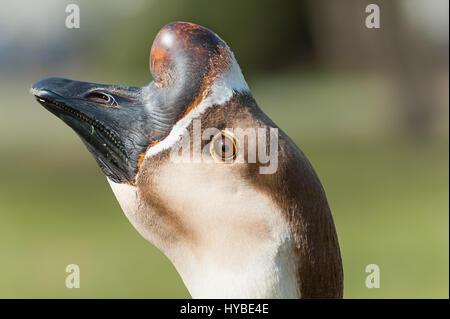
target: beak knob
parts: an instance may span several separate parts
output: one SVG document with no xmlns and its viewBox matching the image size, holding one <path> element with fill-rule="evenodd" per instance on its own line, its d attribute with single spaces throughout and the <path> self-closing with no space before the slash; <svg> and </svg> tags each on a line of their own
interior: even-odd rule
<svg viewBox="0 0 450 319">
<path fill-rule="evenodd" d="M 150 70 L 156 84 L 161 87 L 172 86 L 178 82 L 198 80 L 203 78 L 206 74 L 210 66 L 210 61 L 220 53 L 220 48 L 228 48 L 225 42 L 218 37 L 215 33 L 204 27 L 192 23 L 184 22 L 174 22 L 163 27 L 157 35 L 153 43 L 150 54 Z"/>
</svg>

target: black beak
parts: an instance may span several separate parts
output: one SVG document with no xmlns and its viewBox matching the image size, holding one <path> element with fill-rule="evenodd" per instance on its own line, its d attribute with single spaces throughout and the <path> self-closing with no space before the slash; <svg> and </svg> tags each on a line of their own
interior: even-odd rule
<svg viewBox="0 0 450 319">
<path fill-rule="evenodd" d="M 60 78 L 48 78 L 36 82 L 32 87 L 31 92 L 36 98 L 39 103 L 66 123 L 79 135 L 106 175 L 115 182 L 133 183 L 138 169 L 139 159 L 153 139 L 157 140 L 166 133 L 152 120 L 151 109 L 143 96 L 143 89 L 139 87 L 126 87 L 111 85 L 105 85 L 76 81 Z"/>
</svg>

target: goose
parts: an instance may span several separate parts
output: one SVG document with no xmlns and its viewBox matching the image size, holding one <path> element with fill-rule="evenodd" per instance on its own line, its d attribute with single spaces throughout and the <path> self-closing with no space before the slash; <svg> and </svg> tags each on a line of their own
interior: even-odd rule
<svg viewBox="0 0 450 319">
<path fill-rule="evenodd" d="M 258 106 L 228 45 L 218 35 L 206 28 L 189 22 L 174 22 L 163 27 L 156 36 L 150 52 L 150 71 L 154 81 L 142 87 L 98 84 L 59 78 L 44 78 L 32 85 L 31 92 L 39 103 L 63 121 L 77 133 L 104 173 L 125 215 L 140 234 L 165 254 L 174 265 L 193 298 L 343 298 L 343 271 L 339 244 L 333 219 L 321 182 L 305 155 L 296 145 Z M 260 150 L 272 149 L 276 165 L 269 170 L 267 161 L 254 160 L 252 129 L 256 132 Z M 186 138 L 201 126 L 201 138 Z M 184 151 L 195 148 L 201 152 L 200 160 L 191 160 L 197 152 Z M 191 155 L 182 157 L 183 152 Z"/>
</svg>

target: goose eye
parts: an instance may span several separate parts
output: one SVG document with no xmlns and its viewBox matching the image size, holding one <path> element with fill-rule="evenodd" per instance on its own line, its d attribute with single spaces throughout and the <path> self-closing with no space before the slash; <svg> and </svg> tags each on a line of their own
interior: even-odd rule
<svg viewBox="0 0 450 319">
<path fill-rule="evenodd" d="M 210 152 L 213 157 L 216 161 L 223 162 L 232 162 L 236 157 L 236 152 L 237 150 L 235 137 L 229 132 L 225 131 L 222 131 L 216 135 L 212 140 L 210 146 Z"/>
<path fill-rule="evenodd" d="M 90 100 L 96 103 L 114 106 L 117 106 L 117 103 L 113 96 L 107 93 L 95 91 L 93 92 L 91 92 L 86 95 L 85 98 Z"/>
</svg>

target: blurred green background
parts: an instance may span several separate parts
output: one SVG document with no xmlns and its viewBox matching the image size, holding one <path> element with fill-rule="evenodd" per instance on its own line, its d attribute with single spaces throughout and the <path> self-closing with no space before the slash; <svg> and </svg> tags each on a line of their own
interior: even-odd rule
<svg viewBox="0 0 450 319">
<path fill-rule="evenodd" d="M 165 256 L 140 236 L 124 216 L 102 173 L 76 135 L 64 124 L 36 103 L 27 90 L 36 81 L 49 75 L 94 82 L 142 86 L 151 81 L 148 66 L 149 49 L 158 30 L 167 23 L 180 20 L 201 24 L 217 32 L 232 48 L 260 107 L 289 134 L 310 159 L 324 184 L 333 213 L 340 241 L 344 266 L 345 298 L 449 298 L 449 277 L 448 62 L 448 2 L 444 0 L 382 1 L 264 1 L 99 1 L 94 4 L 87 1 L 12 1 L 1 0 L 0 5 L 0 163 L 2 170 L 0 188 L 0 298 L 181 298 L 190 297 L 178 274 Z M 367 3 L 378 3 L 381 11 L 381 29 L 366 29 L 364 22 Z M 65 6 L 70 3 L 79 4 L 81 13 L 81 29 L 65 29 Z M 65 266 L 73 262 L 81 267 L 81 289 L 65 288 Z M 368 290 L 365 286 L 365 266 L 374 263 L 381 268 L 381 288 Z"/>
</svg>

